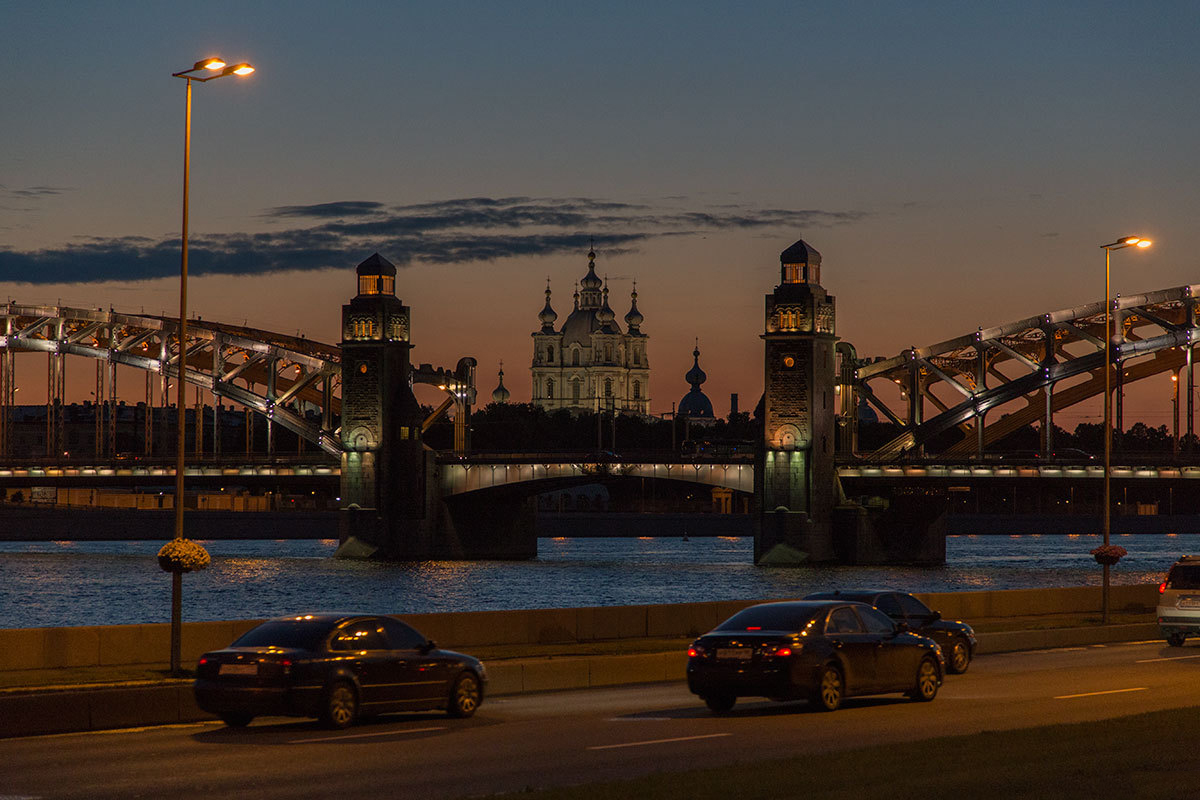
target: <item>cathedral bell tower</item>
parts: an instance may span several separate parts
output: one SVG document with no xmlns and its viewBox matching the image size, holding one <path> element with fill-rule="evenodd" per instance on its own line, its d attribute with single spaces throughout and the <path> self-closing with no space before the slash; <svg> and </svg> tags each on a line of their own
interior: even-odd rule
<svg viewBox="0 0 1200 800">
<path fill-rule="evenodd" d="M 341 437 L 344 450 L 341 467 L 340 554 L 364 557 L 402 558 L 421 549 L 420 535 L 426 515 L 425 456 L 421 436 L 422 414 L 410 385 L 410 309 L 395 296 L 396 267 L 377 253 L 357 266 L 358 294 L 342 308 L 341 372 L 342 376 Z"/>
<path fill-rule="evenodd" d="M 780 284 L 766 297 L 764 345 L 765 367 L 763 412 L 764 428 L 755 471 L 755 562 L 765 564 L 816 563 L 834 560 L 832 522 L 835 493 L 834 447 L 835 382 L 835 301 L 820 284 L 821 254 L 801 239 L 780 255 Z"/>
</svg>

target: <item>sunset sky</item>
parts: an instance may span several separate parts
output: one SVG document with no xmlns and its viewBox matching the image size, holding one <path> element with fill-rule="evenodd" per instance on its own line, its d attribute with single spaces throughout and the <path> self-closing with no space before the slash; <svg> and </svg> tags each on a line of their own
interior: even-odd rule
<svg viewBox="0 0 1200 800">
<path fill-rule="evenodd" d="M 19 301 L 165 313 L 177 309 L 185 83 L 170 76 L 205 55 L 254 63 L 257 73 L 196 86 L 193 111 L 190 310 L 197 316 L 337 341 L 341 306 L 355 290 L 353 267 L 376 250 L 400 267 L 396 293 L 413 308 L 414 360 L 451 366 L 464 354 L 480 360 L 480 393 L 489 397 L 501 358 L 514 401 L 528 400 L 531 341 L 548 276 L 561 322 L 593 238 L 619 320 L 636 279 L 652 369 L 652 409 L 662 413 L 683 396 L 697 336 L 715 410 L 727 414 L 731 391 L 750 407 L 762 391 L 762 298 L 778 281 L 778 253 L 801 236 L 823 253 L 823 284 L 838 300 L 837 332 L 863 355 L 888 356 L 987 326 L 1102 299 L 1103 244 L 1128 233 L 1153 238 L 1154 248 L 1113 254 L 1113 291 L 1127 294 L 1199 282 L 1200 15 L 1194 3 L 1019 2 L 501 3 L 0 2 L 0 42 L 7 66 L 0 78 L 0 295 Z M 1132 418 L 1164 425 L 1171 409 L 1168 387 L 1141 388 Z M 1059 415 L 1063 428 L 1099 416 L 1098 404 Z"/>
</svg>

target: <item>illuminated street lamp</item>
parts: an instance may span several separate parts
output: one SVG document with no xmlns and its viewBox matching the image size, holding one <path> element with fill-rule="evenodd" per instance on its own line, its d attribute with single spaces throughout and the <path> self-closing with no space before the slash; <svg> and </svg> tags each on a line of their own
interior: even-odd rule
<svg viewBox="0 0 1200 800">
<path fill-rule="evenodd" d="M 1103 544 L 1107 547 L 1110 543 L 1111 519 L 1111 454 L 1112 432 L 1111 407 L 1111 341 L 1113 336 L 1111 314 L 1110 251 L 1133 246 L 1145 249 L 1153 243 L 1148 239 L 1136 236 L 1127 236 L 1100 247 L 1105 250 L 1105 283 L 1104 362 L 1105 386 L 1103 407 L 1104 417 L 1103 527 Z M 1107 624 L 1109 615 L 1110 564 L 1103 563 L 1102 613 L 1102 621 Z"/>
<path fill-rule="evenodd" d="M 185 395 L 188 252 L 189 197 L 192 82 L 206 82 L 231 75 L 246 76 L 255 71 L 248 62 L 228 66 L 222 58 L 210 57 L 196 62 L 192 68 L 171 74 L 186 81 L 185 143 L 182 216 L 180 290 L 178 341 L 177 421 L 178 428 L 175 492 L 175 516 L 174 539 L 183 539 L 184 479 L 186 408 Z M 172 590 L 172 673 L 178 673 L 179 667 L 181 574 L 174 571 Z"/>
</svg>

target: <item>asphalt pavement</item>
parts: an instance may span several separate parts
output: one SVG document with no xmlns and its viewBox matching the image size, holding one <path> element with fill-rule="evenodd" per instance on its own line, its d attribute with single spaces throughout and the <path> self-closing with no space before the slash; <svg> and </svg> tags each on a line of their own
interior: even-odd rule
<svg viewBox="0 0 1200 800">
<path fill-rule="evenodd" d="M 389 715 L 338 733 L 311 722 L 280 718 L 257 719 L 248 729 L 236 730 L 211 722 L 0 740 L 0 795 L 9 798 L 111 798 L 156 797 L 322 798 L 337 796 L 451 798 L 595 781 L 958 734 L 1087 721 L 1200 704 L 1200 646 L 1169 648 L 1159 640 L 980 655 L 965 675 L 949 676 L 933 703 L 913 703 L 897 695 L 849 700 L 832 715 L 811 711 L 804 702 L 740 701 L 731 714 L 715 717 L 679 682 L 489 698 L 472 720 L 452 720 L 440 714 Z"/>
</svg>

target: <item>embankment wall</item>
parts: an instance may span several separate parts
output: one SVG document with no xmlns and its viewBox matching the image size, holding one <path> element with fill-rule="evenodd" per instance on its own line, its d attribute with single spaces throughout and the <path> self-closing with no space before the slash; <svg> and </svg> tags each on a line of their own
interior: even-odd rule
<svg viewBox="0 0 1200 800">
<path fill-rule="evenodd" d="M 701 634 L 737 611 L 761 600 L 746 600 L 675 604 L 398 615 L 444 647 L 468 650 L 474 646 L 590 642 L 617 639 L 687 637 Z M 22 629 L 0 629 L 0 671 L 38 670 L 77 667 L 167 664 L 170 651 L 170 625 L 156 624 Z M 983 619 L 1099 611 L 1101 599 L 1098 587 L 1055 588 L 923 594 L 917 595 L 947 618 L 974 621 Z M 204 651 L 222 648 L 262 620 L 184 622 L 182 634 L 182 657 L 185 663 L 196 660 Z M 1116 611 L 1153 609 L 1157 601 L 1157 587 L 1152 584 L 1111 587 L 1110 608 Z"/>
</svg>

